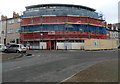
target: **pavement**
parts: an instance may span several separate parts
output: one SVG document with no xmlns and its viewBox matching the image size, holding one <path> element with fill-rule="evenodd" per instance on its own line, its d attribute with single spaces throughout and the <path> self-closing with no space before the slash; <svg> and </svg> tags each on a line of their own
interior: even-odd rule
<svg viewBox="0 0 120 84">
<path fill-rule="evenodd" d="M 3 64 L 2 62 L 3 68 L 3 82 L 59 82 L 64 81 L 64 80 L 69 78 L 75 74 L 81 72 L 98 63 L 111 60 L 111 59 L 115 60 L 118 58 L 118 54 L 119 50 L 115 50 L 99 51 L 89 51 L 71 50 L 62 50 L 54 51 L 36 50 L 31 50 L 33 51 L 29 51 L 26 53 L 31 53 L 34 55 L 30 56 L 24 56 L 20 58 L 15 59 L 11 59 L 3 60 Z M 104 69 L 106 65 L 101 69 L 105 70 Z M 3 54 L 3 56 L 6 56 L 6 54 Z M 13 52 L 12 54 L 8 54 L 12 56 Z M 115 73 L 117 73 L 116 70 Z M 108 64 L 111 62 L 107 63 Z M 93 69 L 95 70 L 94 67 Z M 98 70 L 94 71 L 95 72 Z M 95 77 L 94 75 L 93 77 Z M 114 63 L 113 64 L 114 66 Z M 98 68 L 99 70 L 99 67 Z"/>
<path fill-rule="evenodd" d="M 110 60 L 102 62 L 95 64 L 94 65 L 89 67 L 89 68 L 83 70 L 77 73 L 68 79 L 67 79 L 62 82 L 118 82 L 118 59 L 113 59 L 115 60 Z"/>
<path fill-rule="evenodd" d="M 0 59 L 4 60 L 2 61 L 6 60 L 19 58 L 24 56 L 26 54 L 18 53 L 7 53 L 1 52 L 0 55 Z"/>
</svg>

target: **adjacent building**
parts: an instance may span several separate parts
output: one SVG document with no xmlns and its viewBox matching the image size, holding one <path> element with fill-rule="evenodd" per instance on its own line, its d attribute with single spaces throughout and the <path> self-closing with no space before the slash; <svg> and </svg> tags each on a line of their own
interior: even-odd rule
<svg viewBox="0 0 120 84">
<path fill-rule="evenodd" d="M 120 23 L 118 23 L 118 33 L 119 45 L 120 47 Z"/>
<path fill-rule="evenodd" d="M 107 27 L 107 37 L 108 39 L 112 39 L 117 40 L 117 45 L 119 46 L 120 45 L 119 38 L 119 32 L 118 23 L 114 24 L 108 24 Z"/>
<path fill-rule="evenodd" d="M 20 32 L 19 34 L 20 28 L 20 24 L 21 20 L 19 14 L 14 12 L 13 13 L 13 17 L 11 18 L 6 18 L 8 17 L 3 15 L 2 14 L 1 19 L 2 31 L 1 29 L 2 42 L 3 44 L 12 43 L 20 43 Z"/>
<path fill-rule="evenodd" d="M 2 21 L 0 21 L 0 44 L 2 44 Z"/>
<path fill-rule="evenodd" d="M 106 23 L 104 19 L 103 21 L 103 17 L 102 14 L 97 13 L 95 9 L 88 7 L 79 5 L 61 4 L 40 4 L 42 5 L 37 5 L 27 6 L 26 9 L 23 14 L 21 24 L 20 35 L 20 39 L 22 43 L 30 45 L 30 48 L 39 49 L 82 49 L 84 46 L 84 40 L 87 39 L 106 39 Z"/>
</svg>

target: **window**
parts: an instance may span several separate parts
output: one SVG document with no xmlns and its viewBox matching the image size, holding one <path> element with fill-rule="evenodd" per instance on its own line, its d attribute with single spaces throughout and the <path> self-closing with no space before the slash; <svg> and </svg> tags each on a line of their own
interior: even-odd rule
<svg viewBox="0 0 120 84">
<path fill-rule="evenodd" d="M 118 27 L 116 27 L 116 30 L 118 30 Z"/>
<path fill-rule="evenodd" d="M 16 32 L 20 32 L 20 28 L 16 28 Z"/>
<path fill-rule="evenodd" d="M 1 31 L 1 34 L 4 34 L 4 31 Z"/>
<path fill-rule="evenodd" d="M 117 38 L 118 36 L 118 31 L 116 34 Z"/>
<path fill-rule="evenodd" d="M 32 9 L 27 9 L 27 11 L 30 11 Z"/>
<path fill-rule="evenodd" d="M 47 7 L 40 7 L 40 9 L 45 9 Z"/>
<path fill-rule="evenodd" d="M 11 38 L 10 43 L 15 43 L 15 41 L 16 40 L 12 39 Z"/>
<path fill-rule="evenodd" d="M 84 40 L 77 40 L 74 42 L 83 43 L 84 43 Z"/>
<path fill-rule="evenodd" d="M 83 31 L 83 29 L 81 28 L 79 28 L 79 31 Z"/>
<path fill-rule="evenodd" d="M 39 10 L 39 8 L 34 8 L 34 10 Z"/>
<path fill-rule="evenodd" d="M 17 22 L 21 22 L 21 19 L 19 17 Z"/>
<path fill-rule="evenodd" d="M 14 20 L 8 20 L 8 24 L 13 24 L 14 22 Z"/>
<path fill-rule="evenodd" d="M 2 25 L 6 25 L 6 21 L 4 21 L 3 20 Z"/>
<path fill-rule="evenodd" d="M 54 6 L 50 6 L 52 7 L 48 7 L 52 9 L 57 8 Z"/>
<path fill-rule="evenodd" d="M 13 29 L 9 29 L 8 28 L 7 33 L 13 33 L 15 31 Z"/>
<path fill-rule="evenodd" d="M 116 30 L 116 27 L 114 25 L 113 30 Z"/>
<path fill-rule="evenodd" d="M 19 47 L 19 45 L 12 45 L 9 47 Z"/>
</svg>

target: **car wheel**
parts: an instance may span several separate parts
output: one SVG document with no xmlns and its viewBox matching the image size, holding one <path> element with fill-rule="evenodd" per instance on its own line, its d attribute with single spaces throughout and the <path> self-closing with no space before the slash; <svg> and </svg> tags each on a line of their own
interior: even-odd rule
<svg viewBox="0 0 120 84">
<path fill-rule="evenodd" d="M 20 53 L 19 49 L 18 51 L 17 49 L 16 53 Z"/>
<path fill-rule="evenodd" d="M 23 52 L 26 53 L 26 51 Z"/>
<path fill-rule="evenodd" d="M 4 50 L 5 53 L 9 52 L 7 51 L 9 50 Z"/>
</svg>

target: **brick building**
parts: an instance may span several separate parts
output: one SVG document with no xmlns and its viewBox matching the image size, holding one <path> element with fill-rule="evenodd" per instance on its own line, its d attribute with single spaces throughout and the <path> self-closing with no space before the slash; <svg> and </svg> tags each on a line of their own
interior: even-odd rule
<svg viewBox="0 0 120 84">
<path fill-rule="evenodd" d="M 2 31 L 1 29 L 2 42 L 0 42 L 4 44 L 11 43 L 20 43 L 20 38 L 19 40 L 20 36 L 20 33 L 19 32 L 20 28 L 20 24 L 21 20 L 19 14 L 14 12 L 13 13 L 13 17 L 11 18 L 7 18 L 7 16 L 2 15 L 1 17 L 1 21 Z"/>
<path fill-rule="evenodd" d="M 119 38 L 119 28 L 118 23 L 114 24 L 108 24 L 107 27 L 107 39 L 112 39 L 117 40 L 117 44 L 120 45 Z"/>
<path fill-rule="evenodd" d="M 2 21 L 0 21 L 0 45 L 2 42 Z"/>
</svg>

